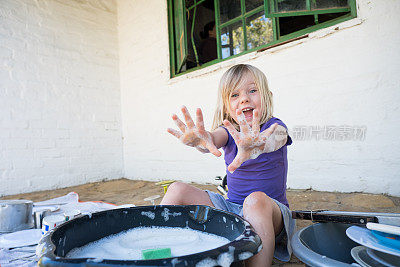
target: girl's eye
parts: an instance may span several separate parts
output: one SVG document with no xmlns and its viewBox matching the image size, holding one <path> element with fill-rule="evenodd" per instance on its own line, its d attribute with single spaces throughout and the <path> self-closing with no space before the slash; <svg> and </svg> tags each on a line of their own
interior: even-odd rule
<svg viewBox="0 0 400 267">
<path fill-rule="evenodd" d="M 234 93 L 236 94 L 232 94 L 231 97 L 238 97 L 238 94 Z"/>
<path fill-rule="evenodd" d="M 255 89 L 252 89 L 251 88 L 250 93 L 254 93 L 258 90 Z"/>
</svg>

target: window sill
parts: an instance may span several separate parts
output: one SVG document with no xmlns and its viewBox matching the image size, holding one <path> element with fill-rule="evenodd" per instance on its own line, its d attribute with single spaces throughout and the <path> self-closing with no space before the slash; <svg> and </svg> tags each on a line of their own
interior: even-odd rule
<svg viewBox="0 0 400 267">
<path fill-rule="evenodd" d="M 357 17 L 326 28 L 321 29 L 277 44 L 257 50 L 258 51 L 249 52 L 240 56 L 217 63 L 203 68 L 174 77 L 169 79 L 168 84 L 172 84 L 186 80 L 204 76 L 218 71 L 222 69 L 226 69 L 234 65 L 242 63 L 248 63 L 248 61 L 259 57 L 268 54 L 278 52 L 281 50 L 301 44 L 313 39 L 318 39 L 323 38 L 339 31 L 353 27 L 362 24 L 364 20 Z"/>
<path fill-rule="evenodd" d="M 364 19 L 358 18 L 358 17 L 343 22 L 339 24 L 322 29 L 319 30 L 311 33 L 309 33 L 309 39 L 322 38 L 326 36 L 330 35 L 341 30 L 347 29 L 361 24 L 364 22 Z"/>
</svg>

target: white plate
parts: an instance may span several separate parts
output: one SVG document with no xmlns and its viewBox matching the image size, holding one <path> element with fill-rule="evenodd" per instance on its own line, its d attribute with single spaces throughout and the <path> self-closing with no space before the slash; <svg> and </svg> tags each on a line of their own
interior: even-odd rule
<svg viewBox="0 0 400 267">
<path fill-rule="evenodd" d="M 7 248 L 20 247 L 33 245 L 38 244 L 42 236 L 42 232 L 41 229 L 27 229 L 29 230 L 24 230 L 6 234 L 0 235 L 0 248 Z"/>
<path fill-rule="evenodd" d="M 372 258 L 367 254 L 366 250 L 367 248 L 363 246 L 358 246 L 351 249 L 351 254 L 354 260 L 360 265 L 364 267 L 384 267 L 386 266 L 382 264 Z"/>
<path fill-rule="evenodd" d="M 395 235 L 400 235 L 400 227 L 396 226 L 382 224 L 376 223 L 367 223 L 366 226 L 368 229 L 382 232 Z"/>
<path fill-rule="evenodd" d="M 372 258 L 384 265 L 389 267 L 393 267 L 400 266 L 400 257 L 388 254 L 378 251 L 368 248 L 367 249 L 367 254 Z"/>
<path fill-rule="evenodd" d="M 370 248 L 376 250 L 393 255 L 398 256 L 400 256 L 400 250 L 387 246 L 387 245 L 378 239 L 372 234 L 372 230 L 368 230 L 368 229 L 357 226 L 350 226 L 346 231 L 347 236 L 354 241 L 360 244 Z"/>
</svg>

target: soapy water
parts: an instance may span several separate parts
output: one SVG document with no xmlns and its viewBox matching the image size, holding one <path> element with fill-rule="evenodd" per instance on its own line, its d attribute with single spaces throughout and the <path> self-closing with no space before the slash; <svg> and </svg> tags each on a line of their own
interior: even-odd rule
<svg viewBox="0 0 400 267">
<path fill-rule="evenodd" d="M 72 249 L 66 256 L 66 258 L 95 258 L 121 260 L 142 260 L 142 250 L 149 249 L 170 248 L 172 257 L 177 257 L 201 252 L 217 248 L 229 243 L 229 239 L 219 236 L 187 228 L 171 227 L 138 227 L 113 235 L 111 235 L 81 247 Z"/>
</svg>

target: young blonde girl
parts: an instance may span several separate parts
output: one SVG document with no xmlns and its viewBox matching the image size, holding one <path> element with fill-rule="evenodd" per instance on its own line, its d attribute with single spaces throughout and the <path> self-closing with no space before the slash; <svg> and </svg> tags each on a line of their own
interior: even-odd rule
<svg viewBox="0 0 400 267">
<path fill-rule="evenodd" d="M 256 67 L 245 64 L 240 64 L 232 67 L 223 74 L 219 86 L 217 106 L 214 117 L 212 131 L 205 131 L 202 112 L 198 108 L 196 112 L 196 123 L 194 123 L 186 107 L 181 107 L 185 123 L 180 120 L 176 114 L 171 115 L 179 130 L 169 128 L 168 132 L 178 138 L 183 144 L 194 147 L 204 153 L 211 153 L 218 157 L 222 155 L 218 149 L 222 147 L 225 153 L 224 157 L 227 168 L 228 198 L 226 199 L 220 195 L 209 191 L 204 191 L 185 183 L 177 182 L 170 185 L 163 199 L 160 204 L 188 205 L 195 204 L 206 205 L 232 212 L 244 217 L 253 227 L 262 240 L 263 248 L 259 253 L 248 260 L 246 266 L 270 266 L 274 257 L 287 262 L 290 258 L 291 249 L 289 242 L 295 226 L 294 221 L 291 217 L 286 195 L 287 159 L 287 146 L 293 143 L 288 135 L 286 125 L 272 115 L 273 111 L 272 94 L 268 87 L 267 80 L 264 74 Z"/>
</svg>

